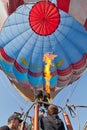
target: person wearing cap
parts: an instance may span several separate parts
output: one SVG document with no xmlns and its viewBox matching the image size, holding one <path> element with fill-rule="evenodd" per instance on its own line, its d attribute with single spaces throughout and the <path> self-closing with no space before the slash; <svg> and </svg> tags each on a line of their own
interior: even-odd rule
<svg viewBox="0 0 87 130">
<path fill-rule="evenodd" d="M 58 107 L 55 105 L 49 105 L 47 112 L 47 117 L 42 118 L 42 123 L 41 121 L 42 125 L 41 123 L 41 129 L 44 130 L 65 130 L 64 124 L 62 120 L 59 118 L 58 113 Z"/>
<path fill-rule="evenodd" d="M 0 126 L 0 130 L 17 130 L 19 125 L 22 121 L 18 116 L 17 114 L 12 114 L 8 119 L 8 125 L 5 125 L 1 127 Z"/>
</svg>

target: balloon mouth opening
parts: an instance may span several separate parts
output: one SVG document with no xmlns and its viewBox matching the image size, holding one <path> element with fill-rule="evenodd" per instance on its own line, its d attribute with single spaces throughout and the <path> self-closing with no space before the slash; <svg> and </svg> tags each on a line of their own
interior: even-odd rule
<svg viewBox="0 0 87 130">
<path fill-rule="evenodd" d="M 58 11 L 58 7 L 57 9 L 56 5 L 49 1 L 39 1 L 41 2 L 37 2 L 32 8 L 29 15 L 29 22 L 31 27 L 34 32 L 42 36 L 46 36 L 52 34 L 57 29 L 60 22 L 60 15 Z"/>
</svg>

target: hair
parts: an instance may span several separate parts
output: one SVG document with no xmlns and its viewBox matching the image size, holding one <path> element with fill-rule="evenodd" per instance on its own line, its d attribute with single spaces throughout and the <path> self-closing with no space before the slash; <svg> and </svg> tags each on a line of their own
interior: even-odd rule
<svg viewBox="0 0 87 130">
<path fill-rule="evenodd" d="M 48 108 L 48 115 L 58 114 L 58 107 L 55 105 L 50 105 Z"/>
</svg>

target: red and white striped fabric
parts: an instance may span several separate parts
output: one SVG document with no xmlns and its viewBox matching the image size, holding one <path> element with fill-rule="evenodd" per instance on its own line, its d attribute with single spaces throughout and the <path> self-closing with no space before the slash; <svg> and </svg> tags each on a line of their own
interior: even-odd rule
<svg viewBox="0 0 87 130">
<path fill-rule="evenodd" d="M 83 25 L 84 25 L 87 30 L 87 0 L 57 0 L 58 7 L 68 13 L 72 16 L 79 22 Z"/>
<path fill-rule="evenodd" d="M 0 14 L 0 31 L 6 19 L 10 14 L 14 12 L 17 7 L 25 3 L 24 2 L 23 0 L 0 0 L 0 11 L 1 9 Z"/>
<path fill-rule="evenodd" d="M 5 20 L 6 20 L 7 16 L 7 12 L 5 8 L 6 4 L 5 6 L 4 2 L 1 1 L 3 0 L 0 0 L 0 31 L 2 27 Z"/>
<path fill-rule="evenodd" d="M 24 2 L 23 0 L 0 0 L 0 4 L 1 2 L 4 6 L 4 10 L 5 9 L 8 15 L 9 15 L 14 12 L 17 7 L 25 3 Z M 0 5 L 1 7 L 1 3 Z M 1 9 L 1 8 L 0 7 L 0 9 Z"/>
</svg>

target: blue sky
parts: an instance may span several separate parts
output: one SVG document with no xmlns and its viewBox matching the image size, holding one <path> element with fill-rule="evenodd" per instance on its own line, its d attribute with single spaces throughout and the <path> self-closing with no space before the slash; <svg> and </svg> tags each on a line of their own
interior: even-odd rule
<svg viewBox="0 0 87 130">
<path fill-rule="evenodd" d="M 21 109 L 22 107 L 23 109 L 23 111 L 26 112 L 28 110 L 32 103 L 25 101 L 25 99 L 20 96 L 20 95 L 13 87 L 10 83 L 6 76 L 5 76 L 3 72 L 0 71 L 0 126 L 7 124 L 7 120 L 10 115 L 14 112 L 22 112 Z M 67 87 L 60 92 L 55 98 L 52 102 L 52 103 L 62 107 L 64 107 L 66 103 L 67 99 L 69 99 L 69 102 L 70 104 L 87 106 L 87 72 L 85 72 L 78 81 Z M 70 114 L 69 113 L 68 109 L 65 109 L 69 115 L 71 122 L 72 122 L 73 130 L 77 130 L 82 130 L 84 125 L 87 120 L 87 108 L 77 108 L 78 116 L 77 114 L 76 118 L 72 118 Z M 33 116 L 33 108 L 29 115 Z M 62 114 L 59 114 L 60 118 L 61 116 L 62 120 L 64 120 Z M 79 128 L 78 122 L 79 124 L 80 122 L 80 129 Z M 29 118 L 28 121 L 29 123 Z"/>
</svg>

